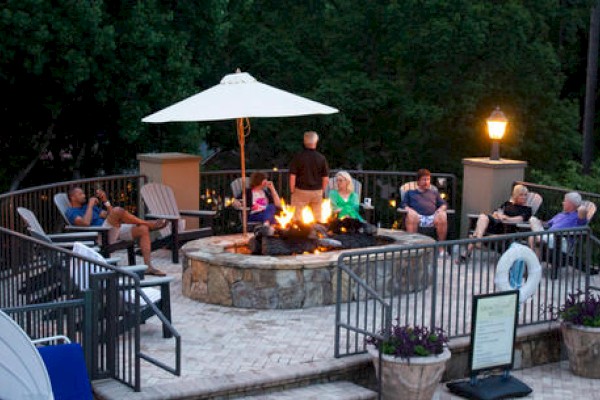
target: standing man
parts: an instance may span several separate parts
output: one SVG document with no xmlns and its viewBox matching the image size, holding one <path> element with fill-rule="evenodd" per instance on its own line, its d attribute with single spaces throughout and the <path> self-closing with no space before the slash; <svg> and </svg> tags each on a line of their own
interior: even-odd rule
<svg viewBox="0 0 600 400">
<path fill-rule="evenodd" d="M 406 222 L 406 231 L 412 233 L 417 232 L 419 226 L 424 227 L 428 227 L 435 226 L 438 240 L 441 241 L 445 240 L 447 235 L 447 215 L 446 213 L 447 205 L 438 192 L 431 189 L 431 174 L 429 170 L 420 168 L 417 172 L 417 189 L 409 190 L 405 195 L 401 205 L 407 211 Z"/>
<path fill-rule="evenodd" d="M 323 198 L 323 194 L 328 184 L 329 167 L 326 158 L 316 150 L 317 144 L 319 138 L 317 133 L 313 131 L 308 131 L 304 133 L 304 150 L 293 157 L 290 166 L 290 179 L 291 205 L 295 207 L 295 218 L 300 220 L 301 211 L 304 206 L 309 205 L 317 221 L 321 218 L 321 205 Z"/>
</svg>

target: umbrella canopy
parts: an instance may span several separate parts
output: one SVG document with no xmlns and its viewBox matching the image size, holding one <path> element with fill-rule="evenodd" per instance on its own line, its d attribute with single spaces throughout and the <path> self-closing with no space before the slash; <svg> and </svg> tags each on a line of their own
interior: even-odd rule
<svg viewBox="0 0 600 400">
<path fill-rule="evenodd" d="M 257 117 L 286 117 L 317 114 L 333 114 L 339 110 L 302 97 L 259 82 L 248 73 L 233 73 L 225 76 L 219 84 L 183 100 L 142 119 L 143 122 L 154 123 L 190 121 L 210 121 Z"/>
<path fill-rule="evenodd" d="M 337 109 L 276 88 L 259 82 L 248 73 L 242 73 L 238 71 L 233 74 L 226 75 L 219 84 L 143 118 L 142 122 L 153 123 L 205 121 L 211 121 L 237 119 L 237 134 L 241 152 L 242 187 L 245 187 L 245 154 L 244 150 L 245 140 L 250 128 L 247 118 L 256 117 L 287 117 L 318 114 L 327 114 L 338 113 Z M 243 234 L 246 235 L 246 191 L 242 189 L 243 219 Z"/>
</svg>

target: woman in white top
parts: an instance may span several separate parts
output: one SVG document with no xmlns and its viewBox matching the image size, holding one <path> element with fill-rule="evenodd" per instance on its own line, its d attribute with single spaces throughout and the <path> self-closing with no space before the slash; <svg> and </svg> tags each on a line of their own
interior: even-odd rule
<svg viewBox="0 0 600 400">
<path fill-rule="evenodd" d="M 250 177 L 250 187 L 246 193 L 247 202 L 250 209 L 248 216 L 248 222 L 268 222 L 273 225 L 277 222 L 274 217 L 277 211 L 281 206 L 281 201 L 272 181 L 268 181 L 265 174 L 261 172 L 253 172 Z"/>
</svg>

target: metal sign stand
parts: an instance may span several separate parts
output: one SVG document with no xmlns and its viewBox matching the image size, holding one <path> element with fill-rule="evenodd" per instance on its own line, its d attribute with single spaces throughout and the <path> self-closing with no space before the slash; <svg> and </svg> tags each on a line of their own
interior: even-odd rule
<svg viewBox="0 0 600 400">
<path fill-rule="evenodd" d="M 516 328 L 519 304 L 519 290 L 514 290 L 490 294 L 473 296 L 473 311 L 471 335 L 471 348 L 469 356 L 470 379 L 450 382 L 446 385 L 451 392 L 459 396 L 471 399 L 491 400 L 526 396 L 533 391 L 530 387 L 516 378 L 510 375 L 510 371 L 513 367 L 514 359 L 514 344 L 516 336 Z M 478 378 L 479 373 L 494 370 L 502 370 L 502 375 L 490 375 L 483 378 Z"/>
</svg>

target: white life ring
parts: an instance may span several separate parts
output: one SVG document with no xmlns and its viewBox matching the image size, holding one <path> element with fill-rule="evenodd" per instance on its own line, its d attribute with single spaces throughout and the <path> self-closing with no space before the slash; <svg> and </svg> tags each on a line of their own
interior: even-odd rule
<svg viewBox="0 0 600 400">
<path fill-rule="evenodd" d="M 514 242 L 507 251 L 503 253 L 497 264 L 494 282 L 497 288 L 501 291 L 514 290 L 510 283 L 509 276 L 509 272 L 515 261 L 523 260 L 527 267 L 528 276 L 526 281 L 519 289 L 519 300 L 522 304 L 535 293 L 541 279 L 541 265 L 535 253 L 528 247 Z"/>
</svg>

